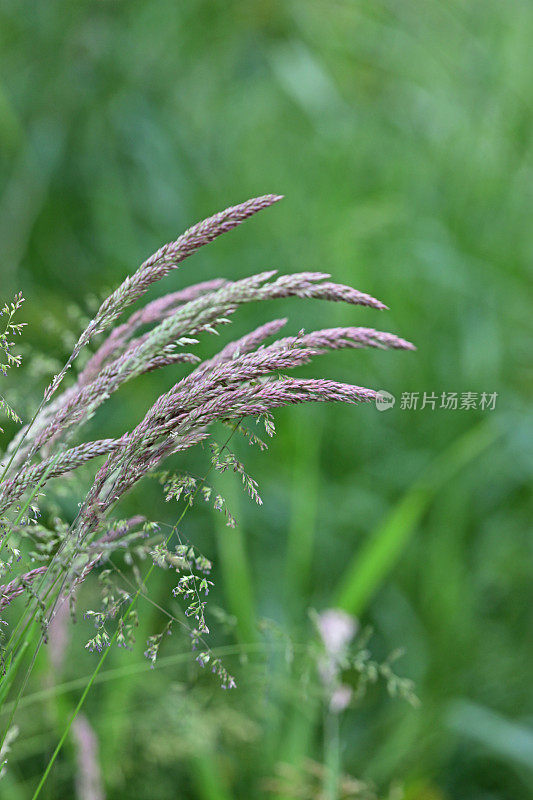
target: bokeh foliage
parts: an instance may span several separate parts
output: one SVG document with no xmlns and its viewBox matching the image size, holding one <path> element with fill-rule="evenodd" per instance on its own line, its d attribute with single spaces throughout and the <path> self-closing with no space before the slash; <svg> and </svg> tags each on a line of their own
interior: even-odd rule
<svg viewBox="0 0 533 800">
<path fill-rule="evenodd" d="M 78 326 L 69 306 L 91 307 L 91 294 L 102 296 L 156 248 L 202 217 L 251 196 L 275 191 L 287 195 L 283 202 L 197 254 L 164 283 L 167 291 L 214 276 L 239 277 L 268 268 L 322 270 L 387 302 L 389 313 L 293 301 L 240 311 L 233 326 L 240 334 L 256 322 L 289 312 L 292 330 L 345 323 L 382 327 L 416 342 L 418 353 L 333 353 L 313 371 L 394 393 L 396 407 L 380 414 L 373 408 L 297 408 L 278 414 L 278 433 L 267 455 L 241 448 L 250 472 L 259 480 L 265 505 L 256 510 L 231 480 L 224 488 L 241 526 L 231 531 L 207 514 L 189 515 L 184 532 L 214 560 L 218 602 L 236 620 L 225 640 L 242 652 L 265 641 L 256 624 L 265 617 L 300 643 L 311 636 L 307 610 L 341 603 L 373 626 L 379 654 L 404 646 L 402 672 L 415 679 L 422 706 L 415 710 L 376 691 L 341 721 L 342 768 L 386 788 L 394 779 L 404 784 L 408 800 L 512 800 L 533 795 L 531 580 L 531 367 L 527 360 L 531 311 L 533 123 L 533 6 L 530 2 L 395 0 L 250 0 L 246 3 L 119 0 L 94 3 L 6 3 L 0 7 L 0 261 L 2 300 L 18 288 L 26 295 L 27 340 L 34 350 L 61 359 L 66 346 L 57 333 Z M 298 670 L 275 656 L 240 666 L 238 692 L 220 697 L 208 681 L 184 692 L 197 671 L 177 661 L 188 643 L 177 636 L 168 643 L 169 664 L 150 674 L 135 671 L 138 653 L 114 658 L 115 674 L 96 688 L 86 711 L 99 735 L 109 797 L 259 797 L 278 760 L 322 759 L 320 715 L 301 702 Z M 76 686 L 33 708 L 31 736 L 23 726 L 3 793 L 7 800 L 27 797 L 76 694 Z M 169 370 L 126 387 L 92 423 L 102 437 L 130 426 L 174 375 Z M 399 397 L 412 392 L 498 392 L 496 411 L 401 410 Z M 130 509 L 173 522 L 155 484 L 130 499 Z M 64 680 L 89 674 L 93 663 L 75 629 Z M 74 754 L 67 750 L 48 789 L 50 797 L 68 796 Z M 147 608 L 138 641 L 158 626 L 157 613 Z M 75 482 L 61 501 L 68 515 L 80 498 Z M 170 586 L 162 580 L 152 586 L 156 601 L 166 603 Z M 46 659 L 41 660 L 33 691 L 46 676 Z"/>
</svg>

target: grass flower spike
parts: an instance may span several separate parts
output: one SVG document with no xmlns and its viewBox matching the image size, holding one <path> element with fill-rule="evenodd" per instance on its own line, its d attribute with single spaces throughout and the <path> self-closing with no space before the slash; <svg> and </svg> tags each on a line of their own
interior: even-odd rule
<svg viewBox="0 0 533 800">
<path fill-rule="evenodd" d="M 162 474 L 167 498 L 185 502 L 185 510 L 166 539 L 144 513 L 121 522 L 112 516 L 123 497 L 174 454 L 184 463 L 184 451 L 210 439 L 214 422 L 228 423 L 233 432 L 246 430 L 242 424 L 245 417 L 262 418 L 269 434 L 273 432 L 272 413 L 279 407 L 311 402 L 369 403 L 379 398 L 376 389 L 319 378 L 292 377 L 289 372 L 332 350 L 369 348 L 412 351 L 414 345 L 399 336 L 367 327 L 337 327 L 279 336 L 288 323 L 287 318 L 269 320 L 202 361 L 195 350 L 201 338 L 220 332 L 242 305 L 284 298 L 331 301 L 381 311 L 387 307 L 371 295 L 333 281 L 328 273 L 308 271 L 281 275 L 271 269 L 236 281 L 219 277 L 160 296 L 117 324 L 118 319 L 156 283 L 198 249 L 281 199 L 279 195 L 265 195 L 226 209 L 196 225 L 152 255 L 106 299 L 79 338 L 63 369 L 54 377 L 31 421 L 21 428 L 8 447 L 0 483 L 0 523 L 2 527 L 3 575 L 11 573 L 0 589 L 0 612 L 25 593 L 28 601 L 19 623 L 3 643 L 1 652 L 6 690 L 11 685 L 26 631 L 39 621 L 37 652 L 60 605 L 73 599 L 89 574 L 98 573 L 102 589 L 102 609 L 85 613 L 97 629 L 86 650 L 100 652 L 99 670 L 112 643 L 128 648 L 134 643 L 137 620 L 136 603 L 154 566 L 178 572 L 174 596 L 186 604 L 185 615 L 193 624 L 190 635 L 198 664 L 210 667 L 224 687 L 232 688 L 236 683 L 206 642 L 209 631 L 204 612 L 210 587 L 211 563 L 194 548 L 181 542 L 178 524 L 199 495 L 226 516 L 228 526 L 236 525 L 223 499 L 208 482 L 182 471 L 176 475 Z M 104 440 L 85 436 L 86 423 L 124 383 L 160 368 L 172 366 L 181 371 L 166 391 L 154 399 L 136 425 Z M 56 520 L 52 529 L 39 521 L 46 508 L 49 483 L 99 459 L 92 482 L 75 518 L 67 523 Z M 211 441 L 211 470 L 237 472 L 249 497 L 261 505 L 257 484 L 228 447 L 229 440 L 222 447 Z M 147 575 L 127 590 L 115 582 L 113 554 L 118 550 L 153 561 Z M 21 328 L 11 320 L 23 301 L 20 296 L 2 310 L 7 326 L 0 338 L 0 348 L 7 356 L 7 367 L 18 363 L 9 337 Z M 104 337 L 68 388 L 57 390 L 83 348 L 104 332 Z M 165 635 L 171 632 L 175 619 L 169 614 L 164 628 L 148 638 L 145 654 L 153 667 Z M 31 543 L 31 559 L 39 566 L 17 565 Z M 73 728 L 79 740 L 88 733 L 80 724 Z M 57 754 L 56 750 L 38 788 L 37 795 Z M 91 679 L 74 715 L 74 719 L 91 684 Z M 248 433 L 250 443 L 259 439 Z"/>
</svg>

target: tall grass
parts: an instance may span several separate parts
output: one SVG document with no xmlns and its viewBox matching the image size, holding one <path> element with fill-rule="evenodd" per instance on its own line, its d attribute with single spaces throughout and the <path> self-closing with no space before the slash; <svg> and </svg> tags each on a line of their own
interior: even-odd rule
<svg viewBox="0 0 533 800">
<path fill-rule="evenodd" d="M 105 300 L 78 339 L 64 367 L 54 376 L 30 422 L 21 428 L 6 450 L 0 484 L 0 509 L 3 532 L 4 571 L 12 579 L 0 587 L 0 606 L 6 609 L 21 595 L 27 600 L 2 647 L 3 672 L 0 687 L 5 703 L 13 687 L 13 699 L 1 743 L 9 742 L 11 727 L 39 652 L 66 603 L 73 603 L 83 584 L 102 565 L 103 607 L 86 613 L 95 621 L 96 633 L 85 648 L 102 653 L 32 794 L 37 799 L 71 730 L 89 759 L 96 757 L 96 739 L 80 711 L 113 646 L 131 647 L 135 641 L 138 603 L 156 566 L 174 570 L 180 577 L 173 593 L 184 600 L 197 662 L 217 673 L 223 688 L 233 688 L 236 682 L 205 640 L 209 633 L 205 613 L 212 564 L 191 545 L 181 542 L 181 521 L 199 495 L 224 514 L 228 528 L 236 529 L 226 498 L 206 480 L 210 471 L 237 473 L 251 499 L 262 505 L 256 484 L 227 445 L 239 429 L 251 443 L 267 446 L 241 424 L 248 417 L 264 419 L 267 434 L 273 435 L 272 411 L 282 406 L 307 402 L 369 402 L 380 398 L 376 391 L 329 380 L 285 377 L 281 372 L 304 364 L 327 351 L 347 348 L 414 349 L 410 343 L 394 335 L 362 327 L 336 327 L 279 338 L 271 344 L 263 344 L 286 324 L 286 319 L 272 321 L 224 347 L 217 355 L 203 361 L 192 352 L 202 334 L 215 334 L 244 303 L 286 297 L 315 298 L 384 310 L 385 306 L 371 296 L 330 281 L 327 273 L 305 272 L 278 277 L 271 271 L 233 282 L 216 279 L 152 301 L 119 326 L 114 325 L 126 309 L 200 247 L 282 198 L 270 194 L 227 209 L 195 226 L 172 243 L 161 248 Z M 171 456 L 207 441 L 214 422 L 227 423 L 232 431 L 221 448 L 213 442 L 210 469 L 201 481 L 185 470 L 161 475 L 167 500 L 184 500 L 184 508 L 170 533 L 158 537 L 147 514 L 119 522 L 111 516 L 124 495 Z M 135 428 L 116 437 L 72 444 L 81 438 L 84 423 L 126 382 L 156 369 L 193 363 L 193 369 L 156 400 Z M 222 572 L 234 590 L 229 603 L 244 642 L 253 639 L 252 591 L 242 539 L 236 534 L 220 537 Z M 55 521 L 55 530 L 46 527 L 46 488 L 51 479 L 61 479 L 100 456 L 105 456 L 73 521 Z M 69 387 L 57 392 L 82 350 L 107 329 L 112 328 Z M 177 618 L 161 608 L 168 619 L 163 631 L 148 637 L 145 655 L 154 665 L 162 642 Z M 126 550 L 134 570 L 130 579 L 114 564 L 114 554 Z M 21 303 L 20 296 L 5 310 L 7 333 L 21 332 L 12 320 Z M 202 785 L 217 784 L 201 757 L 198 764 Z M 23 545 L 28 541 L 38 545 L 28 558 L 42 564 L 28 570 Z M 138 556 L 150 557 L 153 563 L 140 578 Z M 8 335 L 2 343 L 9 361 L 17 364 Z M 80 760 L 80 771 L 94 772 L 95 767 Z"/>
<path fill-rule="evenodd" d="M 235 716 L 208 726 L 195 739 L 237 798 L 265 797 L 262 781 L 283 760 L 322 759 L 322 726 L 298 659 L 286 660 L 286 635 L 298 643 L 312 637 L 305 609 L 334 606 L 343 580 L 366 553 L 369 578 L 361 622 L 375 627 L 374 647 L 383 654 L 403 644 L 402 672 L 414 676 L 423 705 L 411 712 L 376 693 L 344 716 L 340 732 L 343 770 L 375 780 L 382 789 L 398 776 L 409 800 L 531 796 L 533 776 L 523 764 L 522 735 L 533 715 L 528 667 L 533 657 L 530 609 L 531 435 L 529 345 L 531 251 L 530 172 L 533 120 L 531 96 L 533 9 L 530 3 L 359 0 L 212 4 L 187 2 L 77 4 L 60 1 L 33 7 L 7 1 L 0 8 L 0 242 L 0 295 L 7 299 L 21 286 L 27 297 L 23 342 L 46 355 L 47 365 L 25 357 L 23 396 L 11 393 L 16 374 L 2 382 L 1 392 L 25 421 L 32 417 L 51 359 L 58 373 L 76 342 L 64 342 L 65 330 L 83 331 L 74 304 L 97 311 L 91 296 L 117 286 L 134 263 L 208 210 L 274 185 L 288 197 L 280 210 L 259 216 L 190 260 L 194 283 L 219 275 L 236 279 L 272 266 L 331 271 L 343 282 L 364 288 L 391 306 L 389 326 L 418 344 L 416 359 L 372 351 L 357 353 L 357 365 L 370 385 L 396 394 L 397 406 L 383 414 L 338 405 L 279 410 L 269 459 L 233 438 L 234 447 L 261 486 L 264 509 L 242 499 L 236 514 L 253 591 L 253 618 L 274 621 L 251 648 L 225 657 L 240 686 L 224 704 Z M 84 708 L 101 741 L 100 756 L 111 797 L 208 797 L 195 786 L 186 745 L 193 735 L 171 685 L 191 682 L 190 652 L 175 636 L 165 642 L 170 662 L 147 679 L 144 638 L 161 629 L 159 612 L 142 597 L 137 653 L 111 652 Z M 27 686 L 31 696 L 48 691 L 46 703 L 36 699 L 17 714 L 21 728 L 1 787 L 7 800 L 30 797 L 62 727 L 53 711 L 58 697 L 72 711 L 89 674 L 88 622 L 79 619 L 54 691 L 44 647 Z M 155 397 L 169 388 L 168 371 L 160 370 L 123 385 L 87 424 L 87 439 L 108 438 L 135 426 Z M 277 301 L 274 316 L 291 316 L 293 329 L 374 323 L 374 312 L 347 306 Z M 400 409 L 402 391 L 499 391 L 495 412 Z M 233 586 L 222 577 L 215 535 L 221 513 L 198 507 L 188 518 L 186 534 L 215 561 L 211 608 L 229 610 Z M 441 455 L 486 424 L 502 435 L 453 473 L 439 467 Z M 91 461 L 68 480 L 48 483 L 47 498 L 63 516 L 74 518 Z M 139 515 L 148 505 L 168 525 L 175 520 L 175 505 L 161 503 L 157 480 L 126 497 L 123 517 Z M 71 797 L 75 755 L 67 747 L 51 775 L 49 797 Z M 328 373 L 352 383 L 355 362 L 347 353 L 330 354 Z M 152 600 L 167 602 L 173 585 L 169 571 L 157 570 L 149 581 Z M 257 304 L 243 306 L 234 318 L 235 336 L 257 327 Z M 212 644 L 235 648 L 234 619 L 221 615 Z M 220 693 L 209 683 L 194 689 L 198 709 L 219 707 Z M 98 593 L 94 576 L 80 595 L 80 607 L 96 608 Z M 438 479 L 419 505 L 412 496 L 429 469 Z M 191 449 L 187 458 L 195 474 L 204 475 L 205 453 Z M 169 293 L 187 284 L 182 270 L 166 278 Z M 395 558 L 367 546 L 390 538 Z M 285 564 L 289 550 L 302 568 L 302 582 Z M 164 718 L 168 741 L 157 734 Z M 16 426 L 1 420 L 8 437 Z"/>
</svg>

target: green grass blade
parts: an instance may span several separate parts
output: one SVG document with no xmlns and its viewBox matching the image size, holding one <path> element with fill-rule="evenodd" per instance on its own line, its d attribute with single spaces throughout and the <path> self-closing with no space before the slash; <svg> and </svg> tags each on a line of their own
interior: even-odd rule
<svg viewBox="0 0 533 800">
<path fill-rule="evenodd" d="M 320 476 L 319 455 L 322 435 L 318 416 L 309 413 L 295 419 L 292 438 L 293 468 L 293 488 L 290 495 L 292 503 L 285 562 L 286 586 L 290 588 L 289 603 L 301 605 L 307 595 L 313 556 L 318 506 L 318 495 Z M 311 423 L 314 433 L 313 437 L 306 435 Z"/>
<path fill-rule="evenodd" d="M 360 615 L 396 563 L 408 542 L 412 538 L 423 515 L 441 486 L 455 475 L 495 442 L 502 433 L 490 422 L 483 422 L 460 437 L 434 461 L 425 474 L 411 487 L 353 559 L 340 583 L 336 596 L 336 605 L 355 615 Z"/>
</svg>

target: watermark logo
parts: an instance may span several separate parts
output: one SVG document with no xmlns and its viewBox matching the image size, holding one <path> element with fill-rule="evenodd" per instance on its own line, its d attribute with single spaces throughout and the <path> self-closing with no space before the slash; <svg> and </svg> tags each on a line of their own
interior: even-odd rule
<svg viewBox="0 0 533 800">
<path fill-rule="evenodd" d="M 460 410 L 472 410 L 491 411 L 495 409 L 498 392 L 472 392 L 401 392 L 399 409 L 413 411 L 426 409 L 451 411 Z M 394 407 L 396 400 L 395 396 L 384 390 L 380 390 L 375 402 L 377 410 L 384 411 Z"/>
<path fill-rule="evenodd" d="M 388 392 L 384 390 L 380 390 L 376 398 L 376 408 L 380 411 L 384 411 L 390 409 L 395 405 L 396 399 L 393 395 Z"/>
</svg>

